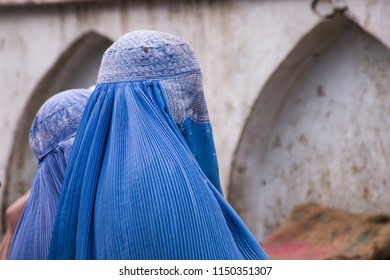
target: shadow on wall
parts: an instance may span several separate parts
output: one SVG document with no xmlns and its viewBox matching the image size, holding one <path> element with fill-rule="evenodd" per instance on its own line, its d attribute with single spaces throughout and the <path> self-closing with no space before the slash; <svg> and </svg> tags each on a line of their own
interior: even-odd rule
<svg viewBox="0 0 390 280">
<path fill-rule="evenodd" d="M 377 40 L 343 16 L 339 16 L 322 22 L 301 40 L 269 80 L 259 96 L 253 108 L 236 151 L 229 188 L 229 200 L 254 233 L 258 240 L 262 241 L 285 220 L 287 215 L 295 205 L 307 203 L 316 203 L 357 213 L 374 214 L 390 214 L 390 196 L 387 191 L 390 183 L 390 90 L 390 51 Z"/>
<path fill-rule="evenodd" d="M 112 43 L 112 41 L 94 32 L 89 32 L 76 40 L 60 57 L 39 83 L 30 98 L 19 121 L 9 162 L 6 172 L 6 185 L 2 186 L 1 217 L 2 233 L 5 229 L 5 225 L 4 214 L 7 207 L 15 200 L 30 188 L 37 165 L 37 160 L 29 145 L 29 133 L 32 121 L 41 105 L 49 98 L 53 95 L 61 91 L 74 88 L 88 88 L 96 83 L 98 71 L 103 53 Z"/>
</svg>

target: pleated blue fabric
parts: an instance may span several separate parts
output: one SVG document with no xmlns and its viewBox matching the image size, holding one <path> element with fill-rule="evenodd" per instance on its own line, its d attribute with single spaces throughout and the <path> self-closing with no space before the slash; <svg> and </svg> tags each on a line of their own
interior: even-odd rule
<svg viewBox="0 0 390 280">
<path fill-rule="evenodd" d="M 136 31 L 124 35 L 105 52 L 99 72 L 98 83 L 87 105 L 77 134 L 69 164 L 66 173 L 58 207 L 49 254 L 49 259 L 165 259 L 267 259 L 267 255 L 239 217 L 223 197 L 219 180 L 217 161 L 211 127 L 203 92 L 201 73 L 193 50 L 182 39 L 169 34 L 153 31 Z"/>
<path fill-rule="evenodd" d="M 38 260 L 47 259 L 51 236 L 57 205 L 59 194 L 62 186 L 65 170 L 71 151 L 76 131 L 80 122 L 83 111 L 91 92 L 83 89 L 75 89 L 62 92 L 57 94 L 46 101 L 39 110 L 32 124 L 30 135 L 30 145 L 38 160 L 38 167 L 33 181 L 30 195 L 17 226 L 10 249 L 9 255 L 9 259 L 18 260 Z"/>
</svg>

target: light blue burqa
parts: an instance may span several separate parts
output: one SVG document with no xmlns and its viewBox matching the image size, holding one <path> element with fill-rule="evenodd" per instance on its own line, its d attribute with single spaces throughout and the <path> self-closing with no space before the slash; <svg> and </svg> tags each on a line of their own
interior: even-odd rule
<svg viewBox="0 0 390 280">
<path fill-rule="evenodd" d="M 39 110 L 32 124 L 30 135 L 30 145 L 38 160 L 38 167 L 33 182 L 30 195 L 17 226 L 10 249 L 9 255 L 9 259 L 33 260 L 42 259 L 47 259 L 51 236 L 57 205 L 59 195 L 63 181 L 65 170 L 71 151 L 76 131 L 79 125 L 84 108 L 90 95 L 90 91 L 82 89 L 75 89 L 62 92 L 57 94 L 46 101 Z"/>
<path fill-rule="evenodd" d="M 190 46 L 180 38 L 164 33 L 152 31 L 136 31 L 124 35 L 105 52 L 99 72 L 98 83 L 87 105 L 79 128 L 66 174 L 58 208 L 49 255 L 49 259 L 267 259 L 266 254 L 240 218 L 223 197 L 219 180 L 217 161 L 211 127 L 203 92 L 201 72 L 194 53 Z"/>
</svg>

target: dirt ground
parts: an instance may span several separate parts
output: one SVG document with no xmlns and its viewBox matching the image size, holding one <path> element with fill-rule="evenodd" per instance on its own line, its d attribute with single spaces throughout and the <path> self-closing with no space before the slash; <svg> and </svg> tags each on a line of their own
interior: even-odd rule
<svg viewBox="0 0 390 280">
<path fill-rule="evenodd" d="M 307 204 L 305 205 L 300 205 L 293 209 L 284 224 L 270 235 L 262 245 L 269 255 L 271 259 L 280 259 L 284 260 L 293 259 L 303 260 L 316 259 L 390 259 L 390 217 L 383 215 L 372 216 L 352 214 L 352 213 L 324 207 L 314 204 Z"/>
</svg>

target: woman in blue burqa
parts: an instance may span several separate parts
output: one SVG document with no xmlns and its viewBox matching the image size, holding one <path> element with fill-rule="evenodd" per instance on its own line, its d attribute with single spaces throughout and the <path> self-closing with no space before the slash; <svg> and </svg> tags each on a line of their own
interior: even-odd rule
<svg viewBox="0 0 390 280">
<path fill-rule="evenodd" d="M 169 34 L 153 31 L 135 31 L 122 36 L 104 54 L 99 72 L 97 85 L 86 107 L 76 138 L 72 154 L 66 174 L 58 208 L 49 255 L 51 259 L 267 259 L 266 254 L 240 218 L 223 197 L 219 180 L 218 167 L 211 127 L 203 92 L 201 71 L 194 53 L 190 46 L 180 38 Z"/>
<path fill-rule="evenodd" d="M 75 89 L 61 92 L 55 95 L 46 101 L 39 110 L 32 124 L 30 132 L 30 145 L 38 160 L 38 167 L 32 185 L 31 192 L 29 196 L 25 207 L 17 225 L 9 253 L 9 259 L 47 259 L 53 225 L 56 212 L 58 199 L 63 181 L 65 170 L 73 144 L 77 128 L 78 128 L 82 115 L 84 109 L 91 92 L 85 89 Z"/>
</svg>

